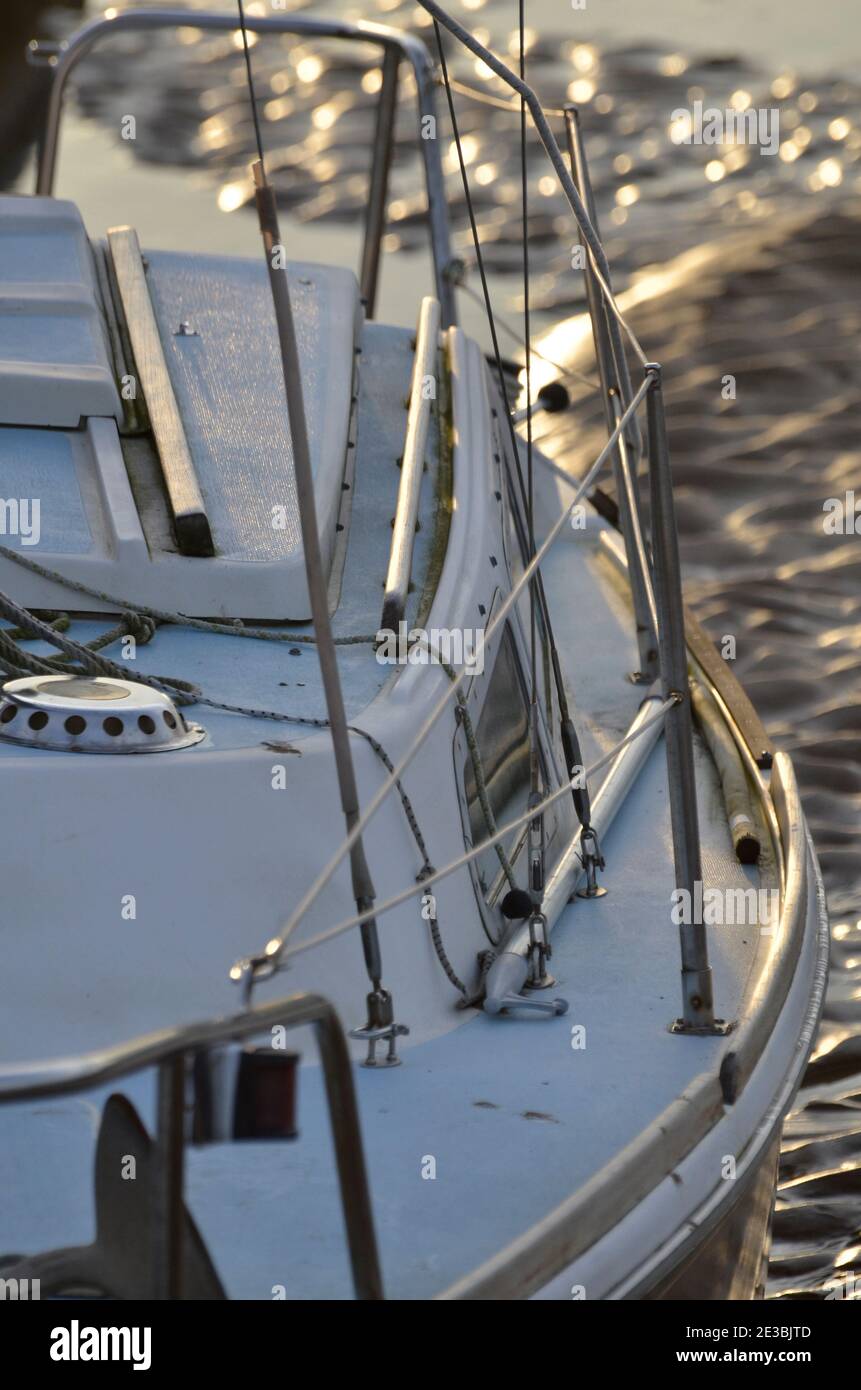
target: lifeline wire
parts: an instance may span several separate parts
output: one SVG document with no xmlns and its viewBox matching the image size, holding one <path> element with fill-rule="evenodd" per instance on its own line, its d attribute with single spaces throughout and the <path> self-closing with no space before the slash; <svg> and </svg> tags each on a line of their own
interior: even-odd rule
<svg viewBox="0 0 861 1390">
<path fill-rule="evenodd" d="M 532 808 L 497 830 L 496 835 L 485 840 L 442 868 L 427 876 L 418 887 L 410 887 L 376 905 L 377 914 L 389 911 L 420 892 L 426 892 L 430 886 L 467 865 L 502 838 L 506 837 L 527 824 L 538 811 L 544 811 L 569 792 L 574 780 L 573 777 L 547 796 L 538 808 Z M 663 719 L 670 708 L 681 698 L 675 692 L 664 700 L 654 714 L 621 740 L 583 772 L 584 779 L 594 774 L 613 761 L 620 752 L 653 725 Z M 291 958 L 361 925 L 364 917 L 358 914 L 341 922 L 308 940 L 297 944 L 284 952 L 283 959 Z"/>
<path fill-rule="evenodd" d="M 255 133 L 255 138 L 260 165 L 265 177 L 265 168 L 262 139 L 251 63 L 248 37 L 243 4 L 243 0 L 237 0 L 239 12 L 247 79 Z"/>
<path fill-rule="evenodd" d="M 518 77 L 489 50 L 433 0 L 418 0 L 419 4 L 471 52 L 480 59 L 502 80 L 524 99 L 530 111 L 534 123 L 587 245 L 595 260 L 595 276 L 603 292 L 606 302 L 614 317 L 626 334 L 642 366 L 648 367 L 648 359 L 636 335 L 619 308 L 608 283 L 609 269 L 603 246 L 590 219 L 534 90 Z"/>
</svg>

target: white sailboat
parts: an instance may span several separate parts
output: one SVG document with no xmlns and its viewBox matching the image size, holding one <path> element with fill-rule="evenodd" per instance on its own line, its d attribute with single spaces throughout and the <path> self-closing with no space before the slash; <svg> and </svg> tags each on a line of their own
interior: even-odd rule
<svg viewBox="0 0 861 1390">
<path fill-rule="evenodd" d="M 753 1298 L 761 1290 L 781 1125 L 799 1083 L 822 1005 L 828 940 L 821 880 L 789 757 L 774 750 L 740 686 L 682 604 L 660 375 L 618 313 L 596 229 L 575 113 L 568 118 L 569 167 L 529 89 L 430 0 L 421 3 L 524 98 L 580 228 L 609 440 L 584 479 L 567 479 L 519 432 L 506 375 L 460 327 L 438 140 L 420 139 L 435 280 L 416 299 L 414 333 L 373 317 L 400 69 L 413 71 L 418 125 L 436 116 L 434 67 L 421 42 L 378 25 L 248 15 L 247 30 L 368 44 L 383 72 L 361 273 L 285 260 L 261 153 L 255 173 L 266 259 L 180 254 L 141 245 L 133 228 L 86 228 L 75 204 L 52 196 L 64 88 L 80 57 L 112 34 L 190 23 L 187 10 L 130 10 L 86 25 L 59 50 L 36 196 L 0 198 L 0 472 L 8 525 L 0 550 L 0 772 L 10 813 L 0 847 L 5 892 L 0 1028 L 1 1278 L 39 1281 L 43 1297 L 304 1299 Z M 588 493 L 604 467 L 615 474 L 620 529 L 593 508 Z M 648 460 L 650 525 L 640 513 L 639 450 Z M 231 16 L 194 11 L 194 25 L 235 30 Z M 531 408 L 565 405 L 553 391 Z"/>
</svg>

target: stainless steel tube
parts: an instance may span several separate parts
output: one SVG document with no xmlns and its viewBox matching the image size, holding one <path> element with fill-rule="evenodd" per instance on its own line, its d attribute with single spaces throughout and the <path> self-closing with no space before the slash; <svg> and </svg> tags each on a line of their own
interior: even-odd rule
<svg viewBox="0 0 861 1390">
<path fill-rule="evenodd" d="M 662 698 L 656 693 L 646 696 L 625 736 L 633 740 L 621 748 L 608 769 L 601 786 L 592 801 L 592 824 L 602 844 L 617 813 L 631 789 L 662 731 L 670 711 L 661 719 L 654 718 Z M 530 936 L 528 925 L 524 925 L 514 933 L 489 970 L 486 983 L 486 999 L 490 1000 L 489 1012 L 497 1012 L 493 1004 L 521 990 L 526 979 Z M 585 871 L 580 856 L 581 829 L 578 830 L 547 880 L 542 906 L 548 934 L 552 931 Z M 648 729 L 640 730 L 650 719 L 655 720 Z"/>
<path fill-rule="evenodd" d="M 676 887 L 689 893 L 688 902 L 693 905 L 702 875 L 693 752 L 692 714 L 688 678 L 679 552 L 663 403 L 660 365 L 648 363 L 645 371 L 650 387 L 647 397 L 650 491 L 655 590 L 658 619 L 662 693 L 677 696 L 677 702 L 669 712 L 666 721 L 667 764 L 675 867 Z M 691 920 L 679 924 L 681 950 L 683 1015 L 676 1028 L 679 1032 L 715 1032 L 712 982 L 705 924 Z"/>
<path fill-rule="evenodd" d="M 301 15 L 263 16 L 248 13 L 245 25 L 250 32 L 262 34 L 290 34 L 373 44 L 388 54 L 393 52 L 409 65 L 415 78 L 420 151 L 424 167 L 428 201 L 428 219 L 437 299 L 441 302 L 443 325 L 447 327 L 457 323 L 449 224 L 439 139 L 425 137 L 424 124 L 429 119 L 435 124 L 434 69 L 425 45 L 416 37 L 370 21 L 354 23 L 316 19 Z M 64 94 L 68 78 L 81 59 L 103 39 L 120 33 L 147 31 L 169 27 L 192 27 L 206 31 L 235 32 L 238 22 L 231 14 L 175 7 L 145 9 L 115 10 L 84 25 L 62 44 L 58 55 L 50 49 L 53 77 L 43 140 L 40 146 L 35 193 L 53 195 Z M 363 266 L 374 245 L 373 239 L 363 254 Z M 39 46 L 33 48 L 33 59 L 39 62 Z M 378 177 L 377 184 L 382 188 L 384 181 Z"/>
<path fill-rule="evenodd" d="M 360 276 L 361 291 L 367 318 L 374 318 L 378 282 L 381 246 L 386 224 L 389 176 L 394 142 L 394 128 L 398 90 L 399 54 L 395 48 L 385 50 L 382 72 L 382 85 L 377 109 L 373 161 L 370 181 Z"/>
<path fill-rule="evenodd" d="M 415 354 L 411 382 L 406 432 L 380 627 L 384 630 L 396 632 L 405 611 L 408 596 L 428 431 L 433 401 L 437 396 L 425 393 L 425 382 L 431 378 L 436 389 L 440 318 L 440 305 L 436 299 L 427 296 L 422 301 L 416 336 Z"/>
</svg>

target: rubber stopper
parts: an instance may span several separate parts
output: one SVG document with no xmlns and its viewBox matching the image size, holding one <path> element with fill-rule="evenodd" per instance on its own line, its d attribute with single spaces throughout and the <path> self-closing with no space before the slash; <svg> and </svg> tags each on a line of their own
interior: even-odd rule
<svg viewBox="0 0 861 1390">
<path fill-rule="evenodd" d="M 509 920 L 521 920 L 530 916 L 535 909 L 535 904 L 531 896 L 525 889 L 512 889 L 505 896 L 500 905 L 500 909 L 504 917 Z"/>
<path fill-rule="evenodd" d="M 538 399 L 544 409 L 549 413 L 557 413 L 568 409 L 570 402 L 569 392 L 559 381 L 548 383 L 541 388 L 538 394 Z"/>
</svg>

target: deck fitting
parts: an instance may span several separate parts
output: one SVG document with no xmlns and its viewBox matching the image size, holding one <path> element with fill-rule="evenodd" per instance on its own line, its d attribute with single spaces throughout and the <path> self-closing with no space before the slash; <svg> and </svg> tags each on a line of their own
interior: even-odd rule
<svg viewBox="0 0 861 1390">
<path fill-rule="evenodd" d="M 600 849 L 596 833 L 589 825 L 583 829 L 581 836 L 581 845 L 582 853 L 581 860 L 586 876 L 586 883 L 584 887 L 577 889 L 574 896 L 583 899 L 595 899 L 607 895 L 608 889 L 597 882 L 597 870 L 605 869 L 605 861 Z"/>
<path fill-rule="evenodd" d="M 734 1022 L 716 1018 L 710 1022 L 701 1024 L 691 1024 L 686 1022 L 684 1018 L 679 1017 L 673 1020 L 668 1026 L 668 1032 L 675 1034 L 680 1034 L 692 1036 L 726 1036 L 734 1029 Z"/>
<path fill-rule="evenodd" d="M 393 1001 L 388 991 L 378 988 L 367 995 L 368 1016 L 366 1024 L 350 1030 L 350 1037 L 368 1043 L 368 1052 L 361 1065 L 370 1068 L 389 1068 L 401 1065 L 401 1058 L 397 1056 L 397 1037 L 407 1035 L 410 1028 L 394 1021 Z M 388 1045 L 385 1056 L 378 1060 L 376 1052 L 378 1042 L 386 1041 Z"/>
</svg>

